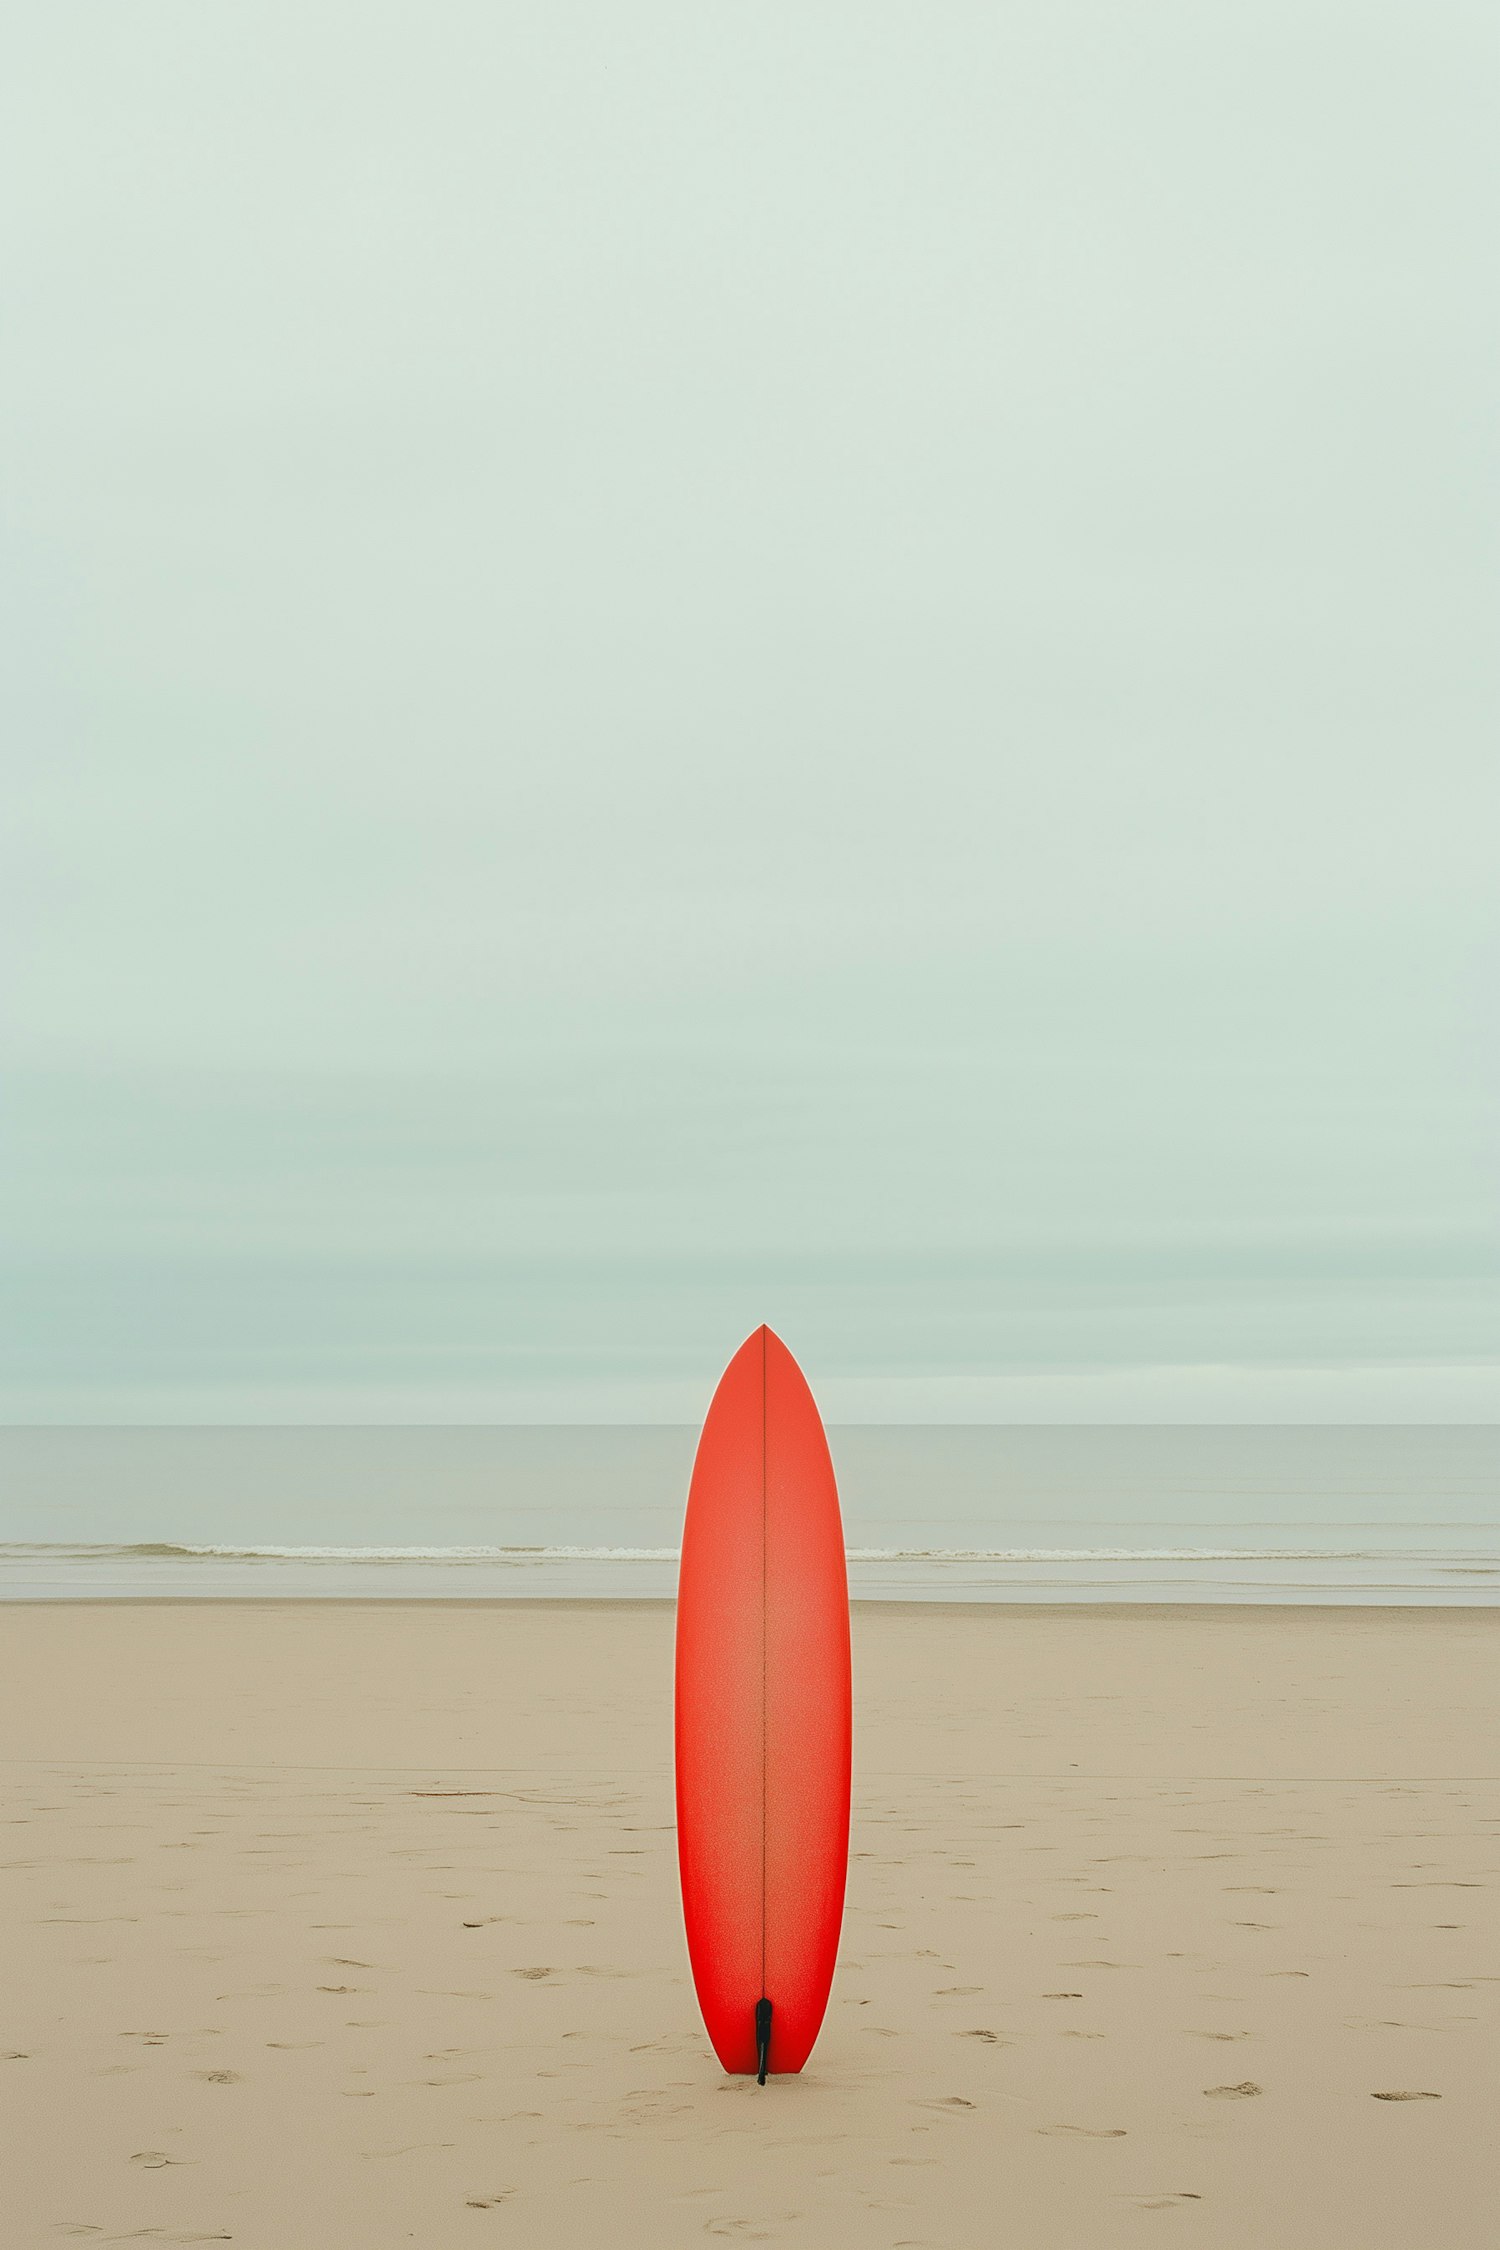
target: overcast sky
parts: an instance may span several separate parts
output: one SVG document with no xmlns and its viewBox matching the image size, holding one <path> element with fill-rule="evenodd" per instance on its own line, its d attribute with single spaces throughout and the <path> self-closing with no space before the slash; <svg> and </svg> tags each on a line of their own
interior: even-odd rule
<svg viewBox="0 0 1500 2250">
<path fill-rule="evenodd" d="M 739 1337 L 771 1318 L 842 1418 L 1490 1418 L 1497 1410 L 1495 1091 L 1497 30 L 1492 9 L 1450 0 L 707 6 L 264 0 L 254 7 L 53 2 L 11 23 L 0 100 L 7 1372 L 0 1407 L 12 1419 L 691 1418 Z"/>
</svg>

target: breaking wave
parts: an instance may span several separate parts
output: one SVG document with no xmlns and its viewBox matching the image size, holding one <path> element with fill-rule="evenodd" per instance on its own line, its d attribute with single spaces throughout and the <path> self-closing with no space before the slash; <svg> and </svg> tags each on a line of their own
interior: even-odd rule
<svg viewBox="0 0 1500 2250">
<path fill-rule="evenodd" d="M 555 1545 L 378 1545 L 194 1544 L 156 1541 L 117 1544 L 74 1542 L 0 1542 L 0 1556 L 100 1561 L 132 1559 L 361 1564 L 515 1565 L 559 1561 L 676 1563 L 678 1547 Z M 945 1547 L 848 1547 L 848 1563 L 1077 1564 L 1372 1562 L 1406 1561 L 1486 1566 L 1492 1558 L 1483 1550 L 1358 1547 Z"/>
</svg>

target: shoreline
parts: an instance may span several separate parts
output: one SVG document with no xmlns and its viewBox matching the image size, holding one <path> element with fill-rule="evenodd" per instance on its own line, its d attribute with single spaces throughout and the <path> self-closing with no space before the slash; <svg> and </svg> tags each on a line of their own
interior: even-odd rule
<svg viewBox="0 0 1500 2250">
<path fill-rule="evenodd" d="M 1101 1616 L 1148 1619 L 1273 1616 L 1323 1619 L 1395 1615 L 1432 1620 L 1500 1620 L 1500 1603 L 1389 1601 L 1301 1602 L 1101 1599 L 1093 1600 L 976 1600 L 953 1597 L 870 1596 L 850 1593 L 851 1611 L 1016 1617 Z M 676 1609 L 674 1595 L 319 1596 L 315 1595 L 70 1595 L 0 1596 L 0 1611 L 130 1608 L 178 1609 L 392 1611 L 552 1610 L 579 1613 Z"/>
</svg>

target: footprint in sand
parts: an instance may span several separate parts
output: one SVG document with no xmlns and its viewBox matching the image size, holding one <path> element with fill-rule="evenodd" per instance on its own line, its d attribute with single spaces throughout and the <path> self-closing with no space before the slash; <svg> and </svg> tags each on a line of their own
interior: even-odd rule
<svg viewBox="0 0 1500 2250">
<path fill-rule="evenodd" d="M 1126 2128 L 1089 2128 L 1078 2125 L 1065 2123 L 1047 2125 L 1036 2129 L 1040 2134 L 1066 2136 L 1103 2138 L 1126 2137 Z"/>
<path fill-rule="evenodd" d="M 1252 2097 L 1262 2095 L 1263 2089 L 1257 2084 L 1247 2080 L 1236 2084 L 1219 2086 L 1203 2090 L 1206 2097 L 1223 2099 Z"/>
<path fill-rule="evenodd" d="M 164 2168 L 176 2163 L 165 2151 L 149 2150 L 132 2154 L 129 2161 L 140 2168 L 154 2169 Z"/>
<path fill-rule="evenodd" d="M 229 2070 L 205 2070 L 194 2074 L 201 2080 L 210 2084 L 227 2085 L 241 2082 L 239 2074 Z"/>
<path fill-rule="evenodd" d="M 485 2195 L 466 2198 L 466 2208 L 485 2209 L 496 2208 L 516 2191 L 511 2188 L 504 2188 Z"/>
<path fill-rule="evenodd" d="M 1388 2102 L 1424 2101 L 1441 2099 L 1441 2095 L 1436 2092 L 1425 2090 L 1391 2090 L 1376 2092 L 1371 2097 L 1375 2099 Z"/>
<path fill-rule="evenodd" d="M 137 2230 L 137 2235 L 128 2238 L 117 2235 L 110 2238 L 117 2241 L 142 2237 L 149 2235 L 156 2239 L 182 2245 L 229 2241 L 233 2239 L 230 2233 L 222 2231 L 210 2233 L 180 2231 L 166 2234 L 154 2228 Z M 92 2224 L 61 2222 L 54 2231 L 73 2238 L 97 2237 L 103 2234 L 103 2228 Z"/>
</svg>

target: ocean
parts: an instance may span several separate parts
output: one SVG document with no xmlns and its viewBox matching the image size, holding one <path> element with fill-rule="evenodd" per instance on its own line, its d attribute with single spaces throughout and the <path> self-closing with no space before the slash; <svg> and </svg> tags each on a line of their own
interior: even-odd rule
<svg viewBox="0 0 1500 2250">
<path fill-rule="evenodd" d="M 662 1426 L 286 1428 L 0 1428 L 0 1600 L 163 1598 L 660 1598 L 670 1596 L 696 1432 Z M 1488 1604 L 1500 1600 L 1500 1426 L 909 1426 L 838 1426 L 829 1431 L 844 1509 L 852 1591 L 857 1598 L 902 1600 Z"/>
</svg>

